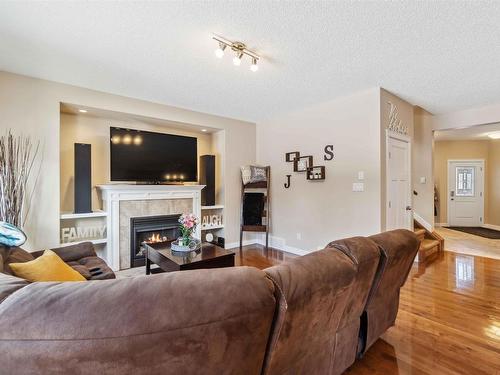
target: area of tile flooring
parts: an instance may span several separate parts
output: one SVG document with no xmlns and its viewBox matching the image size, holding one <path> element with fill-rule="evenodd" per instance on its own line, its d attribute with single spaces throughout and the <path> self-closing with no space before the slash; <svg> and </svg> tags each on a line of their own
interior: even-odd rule
<svg viewBox="0 0 500 375">
<path fill-rule="evenodd" d="M 484 257 L 496 259 L 500 259 L 500 240 L 490 239 L 457 231 L 442 227 L 436 227 L 435 231 L 445 239 L 445 250 L 452 252 Z"/>
</svg>

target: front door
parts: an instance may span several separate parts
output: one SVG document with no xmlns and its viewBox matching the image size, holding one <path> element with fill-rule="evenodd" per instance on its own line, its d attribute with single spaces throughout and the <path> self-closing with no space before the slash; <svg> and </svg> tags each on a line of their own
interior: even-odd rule
<svg viewBox="0 0 500 375">
<path fill-rule="evenodd" d="M 387 185 L 387 201 L 388 201 L 386 230 L 398 229 L 412 229 L 411 192 L 410 165 L 410 141 L 406 136 L 394 135 L 388 134 L 387 139 Z"/>
<path fill-rule="evenodd" d="M 484 161 L 454 161 L 448 160 L 448 224 L 451 226 L 482 226 L 484 222 L 483 216 L 484 206 L 484 196 L 483 192 L 484 174 Z"/>
</svg>

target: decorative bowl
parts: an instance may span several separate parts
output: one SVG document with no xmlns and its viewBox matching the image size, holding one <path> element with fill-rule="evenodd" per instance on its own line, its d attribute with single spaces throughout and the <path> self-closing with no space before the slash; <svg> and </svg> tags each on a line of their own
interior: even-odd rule
<svg viewBox="0 0 500 375">
<path fill-rule="evenodd" d="M 179 239 L 172 242 L 171 245 L 171 250 L 177 252 L 189 252 L 194 251 L 200 248 L 201 246 L 201 241 L 198 239 L 192 238 L 187 246 L 185 245 L 179 245 L 180 242 Z"/>
</svg>

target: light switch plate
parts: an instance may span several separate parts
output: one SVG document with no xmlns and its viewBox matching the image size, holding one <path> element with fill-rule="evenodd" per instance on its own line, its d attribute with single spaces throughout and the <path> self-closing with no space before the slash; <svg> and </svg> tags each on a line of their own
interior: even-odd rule
<svg viewBox="0 0 500 375">
<path fill-rule="evenodd" d="M 358 180 L 364 180 L 364 171 L 359 171 L 358 174 Z"/>
<path fill-rule="evenodd" d="M 426 182 L 426 177 L 420 177 L 420 182 L 421 184 L 425 184 Z"/>
<path fill-rule="evenodd" d="M 364 183 L 353 183 L 352 187 L 352 191 L 355 192 L 363 192 L 364 190 Z"/>
</svg>

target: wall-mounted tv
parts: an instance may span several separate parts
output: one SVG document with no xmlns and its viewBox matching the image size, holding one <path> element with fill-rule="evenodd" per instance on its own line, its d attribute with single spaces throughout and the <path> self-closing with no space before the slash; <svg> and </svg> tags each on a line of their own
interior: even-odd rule
<svg viewBox="0 0 500 375">
<path fill-rule="evenodd" d="M 110 147 L 111 181 L 160 182 L 188 182 L 197 181 L 197 139 L 193 137 L 175 135 L 111 127 L 110 132 Z"/>
</svg>

